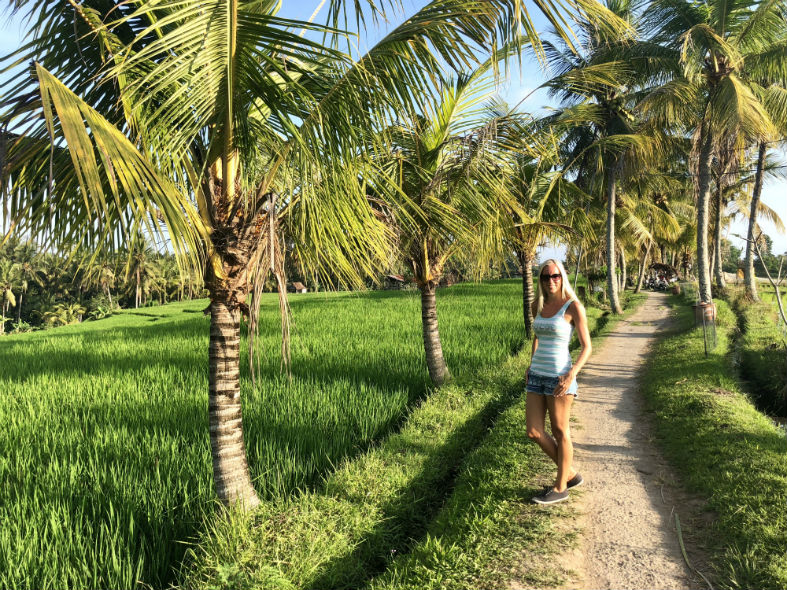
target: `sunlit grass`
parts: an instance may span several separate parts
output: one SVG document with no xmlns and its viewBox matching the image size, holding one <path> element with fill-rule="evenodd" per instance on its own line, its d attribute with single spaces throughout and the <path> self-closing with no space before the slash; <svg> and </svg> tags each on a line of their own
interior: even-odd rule
<svg viewBox="0 0 787 590">
<path fill-rule="evenodd" d="M 675 332 L 656 347 L 643 382 L 656 421 L 658 438 L 689 489 L 707 499 L 707 508 L 715 514 L 715 521 L 709 530 L 701 531 L 711 550 L 716 573 L 715 588 L 787 588 L 787 513 L 784 508 L 787 502 L 787 440 L 773 422 L 757 410 L 748 396 L 743 394 L 730 361 L 736 319 L 725 301 L 719 301 L 718 347 L 706 358 L 703 353 L 702 336 L 693 327 L 692 311 L 686 302 L 676 299 L 678 320 Z"/>
<path fill-rule="evenodd" d="M 186 548 L 183 542 L 195 537 L 215 511 L 207 426 L 207 317 L 202 314 L 206 300 L 125 312 L 105 320 L 38 333 L 5 337 L 0 342 L 0 481 L 0 587 L 93 587 L 132 588 L 139 581 L 155 586 L 167 585 Z M 420 303 L 416 292 L 378 292 L 362 294 L 312 294 L 291 296 L 295 323 L 292 354 L 292 382 L 279 371 L 277 303 L 273 297 L 265 297 L 261 322 L 262 377 L 254 390 L 248 380 L 243 384 L 245 430 L 252 476 L 263 498 L 278 498 L 314 485 L 345 457 L 356 454 L 401 422 L 414 402 L 428 391 L 420 328 Z M 480 285 L 458 285 L 437 293 L 441 335 L 450 369 L 459 377 L 502 360 L 521 344 L 521 283 L 514 281 Z"/>
</svg>

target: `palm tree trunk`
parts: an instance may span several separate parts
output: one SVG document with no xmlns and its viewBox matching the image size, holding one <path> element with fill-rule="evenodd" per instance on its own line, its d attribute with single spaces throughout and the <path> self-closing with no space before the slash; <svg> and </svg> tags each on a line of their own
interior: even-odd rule
<svg viewBox="0 0 787 590">
<path fill-rule="evenodd" d="M 627 274 L 627 268 L 625 254 L 624 250 L 621 246 L 620 251 L 621 269 L 620 292 L 624 292 L 626 288 Z"/>
<path fill-rule="evenodd" d="M 527 340 L 532 340 L 533 332 L 533 322 L 532 309 L 531 305 L 534 297 L 532 269 L 533 257 L 531 253 L 524 250 L 516 252 L 522 268 L 523 318 L 524 320 L 525 334 Z"/>
<path fill-rule="evenodd" d="M 209 425 L 214 481 L 219 499 L 226 504 L 235 504 L 239 502 L 247 509 L 255 508 L 260 502 L 251 482 L 245 450 L 243 430 L 239 378 L 240 331 L 240 309 L 230 309 L 224 302 L 212 300 L 210 306 L 211 313 L 209 355 Z"/>
<path fill-rule="evenodd" d="M 576 262 L 575 272 L 574 283 L 573 287 L 576 292 L 577 289 L 578 275 L 580 268 L 580 264 L 583 252 L 582 244 L 580 245 L 578 251 L 577 264 Z"/>
<path fill-rule="evenodd" d="M 638 294 L 641 290 L 644 281 L 645 271 L 647 264 L 648 259 L 652 245 L 653 244 L 649 241 L 641 261 L 638 277 L 637 284 L 634 292 Z"/>
<path fill-rule="evenodd" d="M 620 314 L 622 311 L 619 301 L 618 295 L 615 259 L 615 222 L 616 200 L 616 187 L 615 174 L 611 169 L 607 175 L 607 224 L 606 247 L 607 252 L 606 256 L 607 268 L 607 285 L 611 309 L 614 314 Z"/>
<path fill-rule="evenodd" d="M 2 305 L 2 321 L 0 324 L 0 334 L 4 334 L 6 317 L 5 318 L 7 307 L 7 303 L 4 301 Z"/>
<path fill-rule="evenodd" d="M 430 282 L 421 287 L 422 327 L 426 359 L 428 370 L 432 383 L 437 386 L 441 385 L 450 378 L 450 373 L 444 359 L 438 328 L 438 320 L 436 306 L 436 286 Z"/>
<path fill-rule="evenodd" d="M 697 208 L 697 264 L 699 287 L 699 296 L 702 303 L 710 303 L 712 299 L 709 261 L 708 236 L 710 193 L 711 167 L 712 161 L 712 141 L 711 132 L 706 125 L 704 130 L 699 158 L 698 167 L 699 186 Z"/>
<path fill-rule="evenodd" d="M 722 215 L 724 206 L 723 202 L 721 184 L 717 182 L 715 209 L 714 238 L 714 260 L 715 280 L 716 284 L 719 289 L 726 289 L 726 284 L 723 273 L 723 265 L 721 249 L 721 237 Z"/>
<path fill-rule="evenodd" d="M 766 149 L 766 142 L 760 142 L 755 180 L 750 210 L 750 214 L 747 235 L 746 252 L 744 264 L 744 272 L 745 292 L 747 297 L 754 301 L 758 301 L 759 299 L 757 291 L 754 267 L 754 247 L 755 231 L 763 181 L 763 173 L 765 161 Z"/>
<path fill-rule="evenodd" d="M 135 308 L 138 309 L 140 301 L 140 272 L 138 267 L 135 274 L 136 278 L 135 304 Z"/>
<path fill-rule="evenodd" d="M 21 312 L 23 296 L 23 291 L 20 290 L 19 299 L 17 303 L 17 323 L 18 325 L 21 321 Z"/>
</svg>

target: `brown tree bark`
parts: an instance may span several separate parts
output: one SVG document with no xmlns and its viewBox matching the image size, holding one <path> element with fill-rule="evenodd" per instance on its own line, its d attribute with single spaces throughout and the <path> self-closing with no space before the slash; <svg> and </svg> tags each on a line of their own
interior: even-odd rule
<svg viewBox="0 0 787 590">
<path fill-rule="evenodd" d="M 706 124 L 704 128 L 698 164 L 698 181 L 699 186 L 697 208 L 697 269 L 699 285 L 699 296 L 702 303 L 710 303 L 712 299 L 709 263 L 710 261 L 708 241 L 711 168 L 713 155 L 711 131 Z"/>
<path fill-rule="evenodd" d="M 626 262 L 625 253 L 621 247 L 620 251 L 621 267 L 620 292 L 624 292 L 626 288 L 627 274 L 627 266 Z"/>
<path fill-rule="evenodd" d="M 422 327 L 424 346 L 427 365 L 430 378 L 434 385 L 439 386 L 449 380 L 451 376 L 444 359 L 438 327 L 438 319 L 436 307 L 436 284 L 432 280 L 420 287 L 421 295 L 422 321 Z"/>
<path fill-rule="evenodd" d="M 641 261 L 637 283 L 636 287 L 634 291 L 636 293 L 640 292 L 644 282 L 644 278 L 648 259 L 652 245 L 652 243 L 648 241 L 646 249 L 644 253 Z"/>
<path fill-rule="evenodd" d="M 616 201 L 616 186 L 615 173 L 610 169 L 607 174 L 607 217 L 606 248 L 607 278 L 607 286 L 610 306 L 613 314 L 619 314 L 623 312 L 619 301 L 618 292 L 618 278 L 616 273 L 615 246 L 615 223 Z"/>
<path fill-rule="evenodd" d="M 531 253 L 521 249 L 517 254 L 522 270 L 523 316 L 526 340 L 532 340 L 533 334 L 533 318 L 531 305 L 534 298 L 532 268 L 533 261 L 534 257 Z"/>
<path fill-rule="evenodd" d="M 744 263 L 744 273 L 745 293 L 748 298 L 754 301 L 759 301 L 756 284 L 756 279 L 754 267 L 754 250 L 755 230 L 763 182 L 763 178 L 766 150 L 766 142 L 760 142 L 755 180 L 755 184 L 753 190 L 747 234 L 746 252 Z"/>
<path fill-rule="evenodd" d="M 209 374 L 209 426 L 214 480 L 218 497 L 226 504 L 240 503 L 247 509 L 256 507 L 260 502 L 251 482 L 245 450 L 241 405 L 239 375 L 240 331 L 241 312 L 239 308 L 230 308 L 227 303 L 213 299 L 210 305 Z"/>
<path fill-rule="evenodd" d="M 717 180 L 714 198 L 713 250 L 713 262 L 712 266 L 714 279 L 717 288 L 722 289 L 726 289 L 726 284 L 723 273 L 723 264 L 721 248 L 721 238 L 722 216 L 724 208 L 721 176 Z"/>
</svg>

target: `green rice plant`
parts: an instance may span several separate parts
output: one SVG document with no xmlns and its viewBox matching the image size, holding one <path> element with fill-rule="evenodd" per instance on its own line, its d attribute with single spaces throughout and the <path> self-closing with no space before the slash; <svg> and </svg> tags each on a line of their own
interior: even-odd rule
<svg viewBox="0 0 787 590">
<path fill-rule="evenodd" d="M 34 333 L 3 337 L 0 346 L 0 497 L 0 587 L 29 588 L 74 587 L 132 588 L 140 582 L 157 587 L 169 584 L 189 542 L 211 522 L 217 509 L 212 484 L 207 418 L 207 318 L 202 313 L 206 300 L 122 312 L 103 320 Z M 243 384 L 245 432 L 251 472 L 260 495 L 271 501 L 322 485 L 323 477 L 344 460 L 359 454 L 404 421 L 411 407 L 428 393 L 417 292 L 375 292 L 295 295 L 291 297 L 295 326 L 292 347 L 292 379 L 280 371 L 277 301 L 266 295 L 261 316 L 260 377 L 255 388 L 247 379 Z M 440 324 L 448 364 L 458 379 L 501 361 L 521 346 L 521 286 L 516 280 L 478 285 L 457 285 L 438 293 Z"/>
<path fill-rule="evenodd" d="M 468 474 L 463 472 L 464 460 L 478 461 L 472 472 L 496 462 L 491 456 L 516 457 L 516 447 L 499 449 L 510 442 L 488 434 L 521 398 L 531 349 L 527 347 L 504 363 L 458 378 L 416 406 L 401 430 L 328 475 L 324 487 L 293 497 L 271 500 L 252 516 L 237 511 L 228 518 L 213 520 L 187 558 L 181 577 L 181 587 L 206 589 L 231 586 L 237 588 L 360 588 L 393 567 L 414 552 L 414 561 L 424 560 L 425 578 L 408 578 L 400 587 L 413 588 L 429 587 L 424 580 L 438 577 L 431 587 L 441 587 L 450 580 L 461 580 L 468 587 L 475 587 L 468 573 L 467 553 L 449 540 L 445 543 L 433 537 L 453 525 L 445 521 L 445 511 L 469 508 L 473 541 L 493 551 L 514 538 L 472 520 L 484 516 L 489 505 L 467 507 L 464 501 L 484 492 L 484 475 L 480 481 L 467 481 Z M 509 496 L 512 482 L 518 477 L 529 477 L 548 463 L 542 452 L 529 448 L 528 456 L 519 456 L 521 468 L 496 480 L 498 498 Z M 612 324 L 609 312 L 588 308 L 588 326 L 593 337 L 605 333 Z M 519 436 L 519 445 L 525 441 L 521 403 L 516 426 L 504 436 Z M 499 580 L 487 577 L 477 587 L 497 587 Z M 632 305 L 644 299 L 644 295 L 630 296 Z M 525 494 L 528 499 L 536 489 L 531 487 Z M 547 516 L 535 525 L 544 528 Z"/>
</svg>

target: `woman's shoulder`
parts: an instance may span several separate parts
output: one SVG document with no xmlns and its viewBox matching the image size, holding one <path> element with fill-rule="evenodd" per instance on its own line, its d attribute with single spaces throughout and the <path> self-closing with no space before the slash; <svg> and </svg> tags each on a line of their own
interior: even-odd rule
<svg viewBox="0 0 787 590">
<path fill-rule="evenodd" d="M 567 313 L 572 313 L 585 315 L 585 308 L 581 301 L 577 298 L 574 298 L 567 301 L 568 304 L 566 310 Z"/>
</svg>

